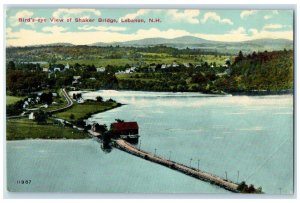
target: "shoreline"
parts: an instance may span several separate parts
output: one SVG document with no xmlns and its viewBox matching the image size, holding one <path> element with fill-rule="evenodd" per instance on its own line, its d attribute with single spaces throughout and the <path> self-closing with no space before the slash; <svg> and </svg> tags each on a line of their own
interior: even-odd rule
<svg viewBox="0 0 300 203">
<path fill-rule="evenodd" d="M 109 91 L 109 90 L 121 92 L 131 91 L 132 92 L 138 92 L 157 93 L 175 93 L 173 94 L 180 93 L 195 93 L 210 96 L 267 96 L 286 95 L 293 95 L 295 94 L 295 90 L 282 90 L 274 91 L 260 90 L 244 91 L 220 92 L 202 92 L 190 91 L 180 92 L 164 91 L 160 91 L 150 90 L 152 91 L 146 90 L 140 90 L 120 89 L 93 89 L 95 90 L 89 89 L 91 90 L 77 90 L 76 92 L 86 93 L 102 91 Z"/>
<path fill-rule="evenodd" d="M 25 118 L 19 118 L 13 119 L 15 121 L 10 121 L 11 119 L 6 116 L 6 141 L 32 140 L 70 140 L 87 139 L 91 138 L 85 128 L 85 125 L 78 125 L 81 121 L 85 123 L 84 120 L 85 120 L 96 114 L 101 113 L 123 106 L 124 104 L 114 101 L 114 105 L 109 106 L 104 108 L 104 109 L 92 112 L 89 112 L 82 117 L 72 121 L 66 120 L 65 118 L 56 116 L 54 112 L 48 119 L 55 118 L 63 120 L 64 126 L 62 127 L 51 122 L 44 125 L 40 125 L 35 122 Z M 50 132 L 49 133 L 50 136 L 45 137 L 45 133 L 41 133 L 41 137 L 37 130 L 44 129 L 51 129 L 51 128 L 59 133 L 62 137 L 61 138 L 55 137 L 57 136 Z M 23 128 L 27 126 L 32 128 L 31 137 L 29 132 L 21 133 L 17 133 L 13 131 L 16 126 L 18 129 L 18 125 Z M 77 137 L 72 135 L 78 134 L 84 134 L 87 135 L 83 137 L 81 136 Z M 14 125 L 13 128 L 8 128 L 9 121 L 10 125 Z M 70 109 L 68 108 L 61 112 L 66 112 Z M 15 136 L 21 134 L 25 137 L 19 136 L 21 137 Z M 78 127 L 84 129 L 79 131 Z M 102 104 L 100 103 L 96 103 L 93 105 Z M 69 122 L 68 126 L 65 122 Z M 27 121 L 24 123 L 24 119 Z"/>
</svg>

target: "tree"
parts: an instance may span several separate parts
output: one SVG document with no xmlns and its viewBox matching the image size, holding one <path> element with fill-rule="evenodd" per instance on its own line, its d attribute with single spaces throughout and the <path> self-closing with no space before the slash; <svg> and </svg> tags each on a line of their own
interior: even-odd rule
<svg viewBox="0 0 300 203">
<path fill-rule="evenodd" d="M 53 96 L 51 92 L 47 92 L 49 93 L 43 93 L 40 97 L 40 101 L 44 103 L 51 104 L 52 104 L 53 100 Z"/>
<path fill-rule="evenodd" d="M 15 63 L 13 61 L 9 61 L 7 65 L 7 68 L 10 69 L 15 69 Z"/>
<path fill-rule="evenodd" d="M 247 191 L 249 193 L 255 193 L 256 191 L 256 190 L 252 184 L 251 184 Z"/>
<path fill-rule="evenodd" d="M 73 120 L 74 120 L 75 117 L 74 114 L 70 114 L 70 119 Z"/>
<path fill-rule="evenodd" d="M 248 185 L 244 182 L 246 181 L 243 181 L 238 185 L 237 190 L 238 190 L 242 192 L 246 192 L 248 189 Z"/>
<path fill-rule="evenodd" d="M 42 124 L 47 123 L 47 119 L 48 117 L 47 113 L 41 110 L 37 111 L 34 115 L 35 117 L 35 121 L 39 124 Z"/>
<path fill-rule="evenodd" d="M 101 96 L 97 96 L 96 98 L 97 102 L 101 102 L 99 103 L 103 102 L 103 98 Z"/>
<path fill-rule="evenodd" d="M 243 55 L 242 51 L 239 51 L 238 55 L 235 59 L 234 63 L 238 63 L 238 62 L 243 60 L 244 59 L 244 55 Z"/>
</svg>

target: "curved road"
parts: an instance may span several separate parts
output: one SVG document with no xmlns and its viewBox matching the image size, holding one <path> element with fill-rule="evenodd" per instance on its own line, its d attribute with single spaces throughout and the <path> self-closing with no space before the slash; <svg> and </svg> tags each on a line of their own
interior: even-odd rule
<svg viewBox="0 0 300 203">
<path fill-rule="evenodd" d="M 48 111 L 46 112 L 49 113 L 54 113 L 59 112 L 65 110 L 69 108 L 74 104 L 73 101 L 68 94 L 65 89 L 66 88 L 62 88 L 63 95 L 67 101 L 67 105 L 63 107 L 56 109 Z M 20 118 L 29 116 L 27 115 L 19 115 L 17 116 L 10 116 L 6 118 Z"/>
<path fill-rule="evenodd" d="M 68 94 L 64 88 L 62 90 L 64 96 L 68 103 L 67 104 L 65 107 L 62 107 L 54 110 L 48 111 L 47 112 L 49 113 L 53 113 L 62 111 L 69 108 L 74 104 L 73 101 Z"/>
</svg>

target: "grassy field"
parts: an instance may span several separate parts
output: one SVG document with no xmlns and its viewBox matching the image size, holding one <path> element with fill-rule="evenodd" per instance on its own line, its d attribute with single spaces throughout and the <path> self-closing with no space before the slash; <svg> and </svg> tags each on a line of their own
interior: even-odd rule
<svg viewBox="0 0 300 203">
<path fill-rule="evenodd" d="M 78 131 L 78 130 L 67 127 L 63 127 L 55 125 L 54 126 L 50 120 L 48 124 L 40 125 L 39 125 L 34 121 L 26 119 L 9 119 L 8 118 L 6 128 L 7 126 L 7 140 L 11 140 L 34 139 L 59 139 L 63 138 L 70 139 L 81 139 L 88 138 L 88 137 L 87 133 Z"/>
<path fill-rule="evenodd" d="M 159 80 L 155 78 L 144 78 L 142 77 L 146 74 L 144 73 L 133 73 L 129 74 L 117 74 L 116 76 L 118 80 L 139 80 L 147 82 L 148 81 L 158 82 Z M 136 78 L 136 76 L 139 76 L 139 78 Z"/>
<path fill-rule="evenodd" d="M 76 63 L 80 64 L 91 65 L 96 65 L 94 66 L 99 67 L 103 66 L 106 67 L 107 65 L 118 66 L 123 66 L 127 64 L 128 64 L 132 65 L 130 64 L 137 63 L 133 60 L 127 59 L 90 59 L 92 60 L 84 59 L 80 59 L 76 60 L 62 60 L 55 62 L 58 64 L 65 64 L 69 63 L 69 65 L 75 65 Z"/>
<path fill-rule="evenodd" d="M 6 105 L 10 105 L 16 103 L 16 102 L 21 100 L 25 98 L 24 97 L 10 96 L 7 95 L 6 98 Z"/>
<path fill-rule="evenodd" d="M 88 116 L 96 113 L 103 112 L 107 110 L 109 110 L 118 106 L 118 103 L 112 102 L 104 102 L 100 103 L 96 102 L 87 102 L 83 104 L 74 104 L 73 107 L 63 112 L 57 113 L 56 116 L 63 119 L 70 121 L 72 121 L 86 118 Z M 73 113 L 74 117 L 73 119 L 70 118 Z"/>
<path fill-rule="evenodd" d="M 202 60 L 203 62 L 205 61 L 209 63 L 209 64 L 214 62 L 217 64 L 215 65 L 220 65 L 224 64 L 226 59 L 228 58 L 232 59 L 232 56 L 220 55 L 182 55 L 179 57 L 174 57 L 168 54 L 162 53 L 161 54 L 155 53 L 140 53 L 144 56 L 143 57 L 142 59 L 123 58 L 125 59 L 105 59 L 101 58 L 97 59 L 92 59 L 60 60 L 55 63 L 67 64 L 68 62 L 70 65 L 74 65 L 76 63 L 90 65 L 96 65 L 94 66 L 99 67 L 103 66 L 106 67 L 107 65 L 118 66 L 124 66 L 127 64 L 131 65 L 135 65 L 139 62 L 143 62 L 147 64 L 155 63 L 158 64 L 170 64 L 174 62 L 175 61 L 178 63 L 188 63 L 199 64 Z"/>
</svg>

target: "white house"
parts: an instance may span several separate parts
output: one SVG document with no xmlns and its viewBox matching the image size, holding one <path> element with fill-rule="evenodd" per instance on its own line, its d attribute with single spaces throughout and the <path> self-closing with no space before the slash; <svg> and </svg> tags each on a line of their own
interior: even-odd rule
<svg viewBox="0 0 300 203">
<path fill-rule="evenodd" d="M 101 68 L 96 68 L 97 72 L 105 72 L 106 68 L 104 67 L 99 67 Z"/>
<path fill-rule="evenodd" d="M 29 104 L 26 100 L 23 105 L 23 109 L 27 108 Z"/>
<path fill-rule="evenodd" d="M 35 119 L 34 112 L 32 112 L 30 113 L 28 118 L 31 120 L 34 120 Z"/>
<path fill-rule="evenodd" d="M 149 67 L 149 71 L 155 72 L 156 71 L 156 67 L 157 66 L 153 65 Z"/>
<path fill-rule="evenodd" d="M 84 103 L 84 99 L 80 97 L 81 98 L 77 99 L 77 103 L 80 104 Z"/>
<path fill-rule="evenodd" d="M 68 63 L 67 63 L 64 68 L 65 70 L 70 68 Z"/>
<path fill-rule="evenodd" d="M 48 104 L 45 104 L 40 107 L 42 108 L 48 108 Z"/>
<path fill-rule="evenodd" d="M 54 70 L 54 72 L 58 71 L 59 72 L 62 70 L 58 67 L 55 67 Z"/>
<path fill-rule="evenodd" d="M 191 67 L 190 66 L 190 64 L 186 63 L 182 64 L 187 68 Z"/>
<path fill-rule="evenodd" d="M 40 100 L 40 97 L 38 95 L 35 99 L 35 100 L 37 104 Z"/>
<path fill-rule="evenodd" d="M 173 62 L 172 67 L 178 67 L 179 65 L 175 62 Z"/>
<path fill-rule="evenodd" d="M 75 80 L 77 80 L 81 79 L 81 76 L 73 76 L 74 81 Z"/>
<path fill-rule="evenodd" d="M 79 83 L 79 79 L 81 79 L 81 76 L 73 76 L 73 79 L 72 84 L 74 85 Z"/>
</svg>

